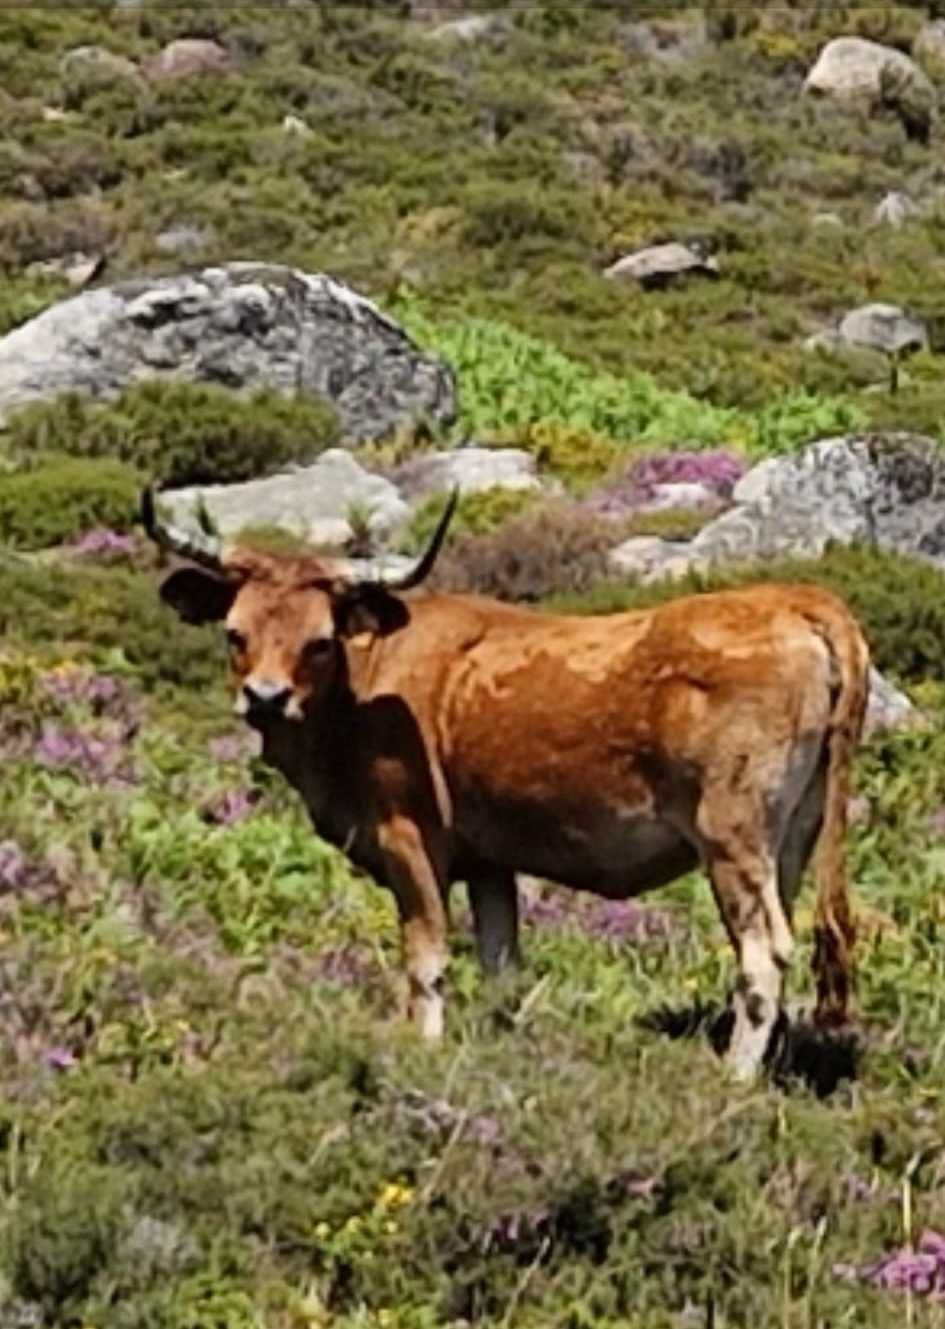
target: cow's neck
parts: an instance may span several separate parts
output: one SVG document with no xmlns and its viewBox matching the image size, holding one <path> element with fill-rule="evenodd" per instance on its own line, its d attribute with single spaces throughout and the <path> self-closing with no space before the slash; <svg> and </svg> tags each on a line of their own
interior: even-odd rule
<svg viewBox="0 0 945 1329">
<path fill-rule="evenodd" d="M 319 713 L 306 719 L 303 724 L 280 722 L 264 732 L 262 754 L 265 761 L 280 771 L 301 796 L 318 834 L 330 843 L 340 846 L 349 844 L 357 822 L 354 735 L 355 699 L 347 688 L 338 688 L 338 695 L 319 708 Z"/>
</svg>

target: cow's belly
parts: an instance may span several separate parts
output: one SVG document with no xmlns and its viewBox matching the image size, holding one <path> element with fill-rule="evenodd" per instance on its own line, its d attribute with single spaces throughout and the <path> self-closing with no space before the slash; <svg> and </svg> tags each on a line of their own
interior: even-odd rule
<svg viewBox="0 0 945 1329">
<path fill-rule="evenodd" d="M 537 808 L 520 801 L 484 805 L 471 797 L 457 810 L 456 827 L 462 842 L 470 846 L 477 857 L 515 871 L 546 878 L 553 881 L 614 898 L 626 898 L 669 883 L 698 865 L 698 855 L 689 842 L 668 822 L 652 815 L 593 803 L 562 809 Z"/>
</svg>

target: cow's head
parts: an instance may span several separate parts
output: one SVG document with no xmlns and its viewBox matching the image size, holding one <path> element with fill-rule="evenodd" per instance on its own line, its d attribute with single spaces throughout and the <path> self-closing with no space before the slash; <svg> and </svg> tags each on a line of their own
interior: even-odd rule
<svg viewBox="0 0 945 1329">
<path fill-rule="evenodd" d="M 150 487 L 141 494 L 141 518 L 146 532 L 159 546 L 190 561 L 170 574 L 160 586 L 160 595 L 187 623 L 223 622 L 230 649 L 236 711 L 258 728 L 279 719 L 301 721 L 334 686 L 344 662 L 344 644 L 353 637 L 387 635 L 407 622 L 407 608 L 396 594 L 420 585 L 432 570 L 457 503 L 458 491 L 453 492 L 425 552 L 406 574 L 366 573 L 350 562 L 265 554 L 239 547 L 224 549 L 218 537 L 184 533 L 158 519 Z"/>
</svg>

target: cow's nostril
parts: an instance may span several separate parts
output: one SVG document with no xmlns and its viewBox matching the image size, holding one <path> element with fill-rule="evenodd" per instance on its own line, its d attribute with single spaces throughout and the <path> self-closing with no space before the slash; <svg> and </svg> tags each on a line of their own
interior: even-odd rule
<svg viewBox="0 0 945 1329">
<path fill-rule="evenodd" d="M 250 709 L 274 712 L 281 712 L 285 710 L 286 705 L 292 694 L 292 689 L 279 683 L 264 679 L 244 683 L 243 692 Z"/>
</svg>

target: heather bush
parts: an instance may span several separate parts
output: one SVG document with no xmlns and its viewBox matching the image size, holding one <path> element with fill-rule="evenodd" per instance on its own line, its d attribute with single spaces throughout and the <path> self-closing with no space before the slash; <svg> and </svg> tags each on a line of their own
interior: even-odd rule
<svg viewBox="0 0 945 1329">
<path fill-rule="evenodd" d="M 511 601 L 535 602 L 557 593 L 586 591 L 608 574 L 608 553 L 625 534 L 622 524 L 563 503 L 548 502 L 509 520 L 489 534 L 456 536 L 443 552 L 434 571 L 435 583 L 447 590 L 479 593 Z"/>
<path fill-rule="evenodd" d="M 96 526 L 108 526 L 118 530 L 128 530 L 135 520 L 140 479 L 132 468 L 118 461 L 52 456 L 26 469 L 0 475 L 0 541 L 27 549 L 39 549 L 59 543 Z"/>
<path fill-rule="evenodd" d="M 268 388 L 245 396 L 216 386 L 155 379 L 131 384 L 114 401 L 98 402 L 77 393 L 66 393 L 51 401 L 28 405 L 10 414 L 6 424 L 7 444 L 14 454 L 29 457 L 55 450 L 86 458 L 108 457 L 129 463 L 166 486 L 239 482 L 270 472 L 287 463 L 309 461 L 338 438 L 338 419 L 330 406 L 305 396 L 290 398 Z"/>
</svg>

